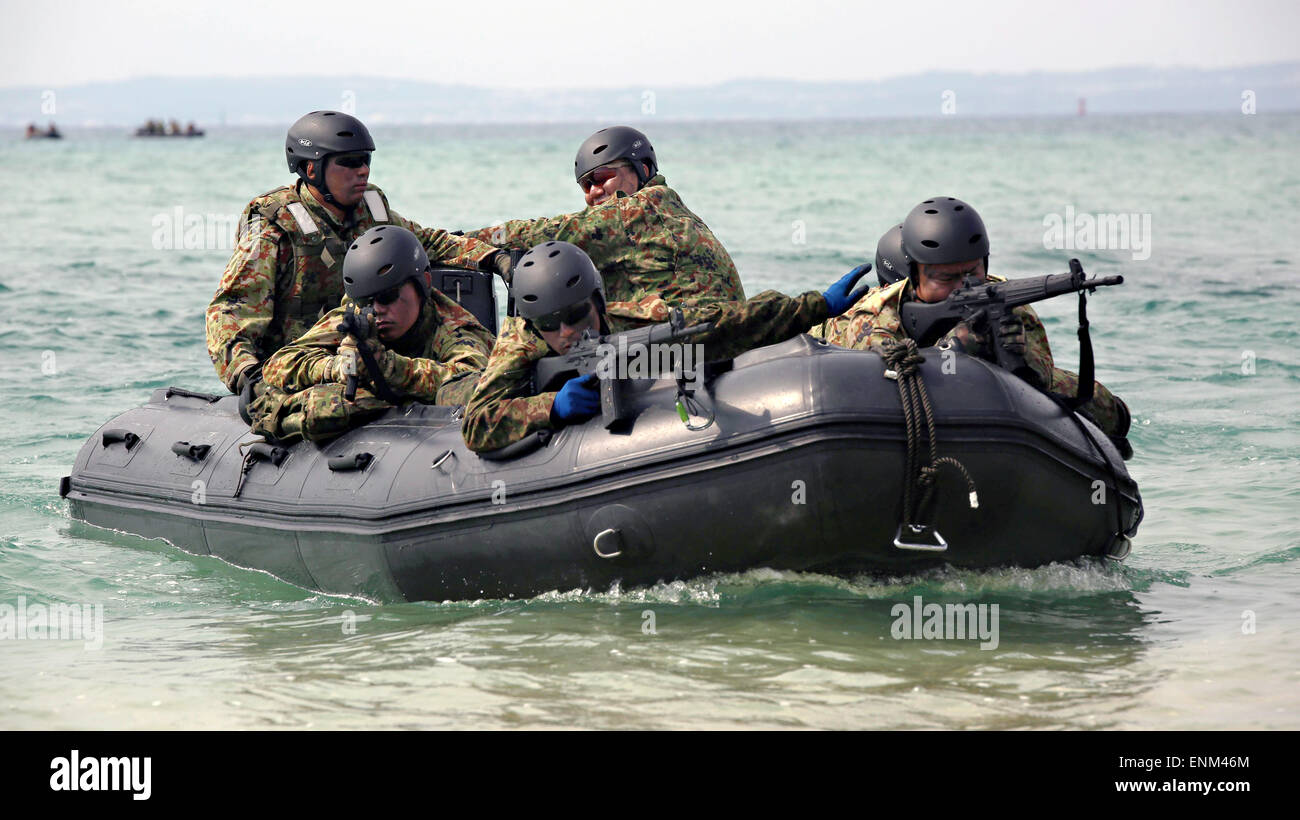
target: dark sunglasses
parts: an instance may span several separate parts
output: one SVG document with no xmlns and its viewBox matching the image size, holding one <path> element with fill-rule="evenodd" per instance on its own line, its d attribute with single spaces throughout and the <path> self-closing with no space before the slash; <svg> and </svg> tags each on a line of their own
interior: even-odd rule
<svg viewBox="0 0 1300 820">
<path fill-rule="evenodd" d="M 369 167 L 371 164 L 371 153 L 355 153 L 335 157 L 333 161 L 336 165 L 350 169 L 356 169 L 365 166 Z"/>
<path fill-rule="evenodd" d="M 579 183 L 581 189 L 585 192 L 589 190 L 594 186 L 601 186 L 618 175 L 619 169 L 623 167 L 627 167 L 625 162 L 615 165 L 602 166 L 595 169 L 583 176 Z"/>
<path fill-rule="evenodd" d="M 373 304 L 389 305 L 395 302 L 400 298 L 401 294 L 402 284 L 383 291 L 371 297 L 358 300 L 357 304 L 363 308 Z"/>
<path fill-rule="evenodd" d="M 593 306 L 589 298 L 581 302 L 550 314 L 531 320 L 532 324 L 538 329 L 545 332 L 551 332 L 558 331 L 562 325 L 574 326 L 586 318 L 589 314 Z"/>
</svg>

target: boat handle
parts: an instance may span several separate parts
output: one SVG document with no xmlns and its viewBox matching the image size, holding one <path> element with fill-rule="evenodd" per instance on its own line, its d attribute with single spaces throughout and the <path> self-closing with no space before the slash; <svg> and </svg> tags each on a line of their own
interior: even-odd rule
<svg viewBox="0 0 1300 820">
<path fill-rule="evenodd" d="M 373 454 L 366 452 L 362 452 L 351 455 L 341 455 L 329 457 L 327 464 L 331 471 L 343 471 L 364 470 L 373 460 Z"/>
<path fill-rule="evenodd" d="M 592 541 L 593 550 L 598 557 L 609 559 L 617 558 L 623 554 L 621 533 L 618 529 L 608 528 L 597 534 Z M 602 545 L 618 547 L 613 552 L 607 552 L 602 550 Z"/>
<path fill-rule="evenodd" d="M 127 450 L 132 449 L 139 441 L 139 436 L 131 431 L 119 429 L 109 429 L 102 432 L 102 446 L 106 447 L 115 442 L 123 442 Z"/>
<path fill-rule="evenodd" d="M 288 455 L 288 450 L 265 442 L 252 442 L 246 445 L 246 457 L 250 462 L 259 458 L 271 461 L 273 465 L 278 467 Z"/>
<path fill-rule="evenodd" d="M 934 552 L 942 552 L 947 550 L 948 544 L 937 530 L 928 525 L 906 524 L 900 523 L 894 538 L 894 546 L 901 549 Z M 903 540 L 905 530 L 909 540 Z M 923 538 L 931 539 L 926 541 L 919 540 Z"/>
<path fill-rule="evenodd" d="M 185 457 L 197 462 L 205 459 L 211 449 L 211 445 L 207 444 L 191 444 L 185 441 L 177 441 L 172 444 L 171 451 L 177 455 Z"/>
</svg>

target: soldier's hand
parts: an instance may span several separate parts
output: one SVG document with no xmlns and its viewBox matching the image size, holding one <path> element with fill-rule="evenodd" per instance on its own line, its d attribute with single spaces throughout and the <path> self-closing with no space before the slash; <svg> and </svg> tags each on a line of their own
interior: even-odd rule
<svg viewBox="0 0 1300 820">
<path fill-rule="evenodd" d="M 833 318 L 842 314 L 866 293 L 870 290 L 870 285 L 864 286 L 855 291 L 850 292 L 854 284 L 873 268 L 871 263 L 865 263 L 856 267 L 828 288 L 823 294 L 828 306 L 828 317 Z"/>
<path fill-rule="evenodd" d="M 373 310 L 359 311 L 354 306 L 348 308 L 344 318 L 334 329 L 348 340 L 356 336 L 369 340 L 377 337 L 377 325 Z"/>
<path fill-rule="evenodd" d="M 514 266 L 511 254 L 505 250 L 498 250 L 491 259 L 492 268 L 495 273 L 500 276 L 504 283 L 509 287 L 512 282 L 513 270 Z"/>
<path fill-rule="evenodd" d="M 959 323 L 947 334 L 939 342 L 946 340 L 951 342 L 955 348 L 969 355 L 987 359 L 992 358 L 992 350 L 988 347 L 985 335 L 978 330 L 969 323 L 963 321 Z"/>
<path fill-rule="evenodd" d="M 1000 342 L 1004 350 L 1015 355 L 1024 356 L 1026 349 L 1026 335 L 1022 320 L 1014 314 L 1010 314 L 1002 319 L 999 330 Z"/>
<path fill-rule="evenodd" d="M 600 398 L 597 385 L 597 376 L 593 373 L 585 376 L 578 376 L 566 382 L 556 396 L 553 407 L 553 414 L 563 421 L 581 421 L 590 418 L 600 411 Z"/>
<path fill-rule="evenodd" d="M 359 357 L 355 344 L 347 345 L 346 342 L 330 360 L 327 375 L 331 381 L 347 385 L 351 376 L 359 379 L 364 371 L 364 366 Z"/>
</svg>

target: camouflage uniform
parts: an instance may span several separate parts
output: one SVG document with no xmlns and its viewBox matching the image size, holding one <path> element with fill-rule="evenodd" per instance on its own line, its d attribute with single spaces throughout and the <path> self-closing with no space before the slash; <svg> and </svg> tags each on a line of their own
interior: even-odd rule
<svg viewBox="0 0 1300 820">
<path fill-rule="evenodd" d="M 360 385 L 353 403 L 343 399 L 345 385 L 338 381 L 336 356 L 344 337 L 337 329 L 351 300 L 344 299 L 344 305 L 331 311 L 303 336 L 272 355 L 263 366 L 265 393 L 250 405 L 254 431 L 283 441 L 327 439 L 372 419 L 392 406 Z M 390 386 L 397 392 L 422 403 L 467 404 L 493 345 L 494 338 L 471 314 L 435 289 L 415 325 L 401 338 L 386 346 L 394 354 L 390 366 L 379 360 Z M 374 339 L 369 343 L 381 352 L 384 346 Z M 364 376 L 358 384 L 367 385 Z"/>
<path fill-rule="evenodd" d="M 905 279 L 891 285 L 874 288 L 843 315 L 825 323 L 816 334 L 839 346 L 854 349 L 881 347 L 886 340 L 901 341 L 903 334 L 900 311 L 902 303 L 913 298 L 910 281 Z M 1024 359 L 1046 391 L 1068 397 L 1077 395 L 1079 375 L 1055 367 L 1044 325 L 1030 305 L 1022 305 L 1013 311 L 1023 324 L 1026 344 Z M 1080 408 L 1109 436 L 1124 436 L 1129 416 L 1127 406 L 1100 382 L 1095 382 L 1094 397 Z M 946 336 L 958 341 L 966 352 L 989 359 L 988 343 L 961 324 Z M 988 275 L 988 282 L 1007 281 L 1004 277 Z"/>
<path fill-rule="evenodd" d="M 659 296 L 673 304 L 687 301 L 743 301 L 745 297 L 738 273 L 728 253 L 703 221 L 689 210 L 661 174 L 655 176 L 633 196 L 620 191 L 602 203 L 572 214 L 532 220 L 512 220 L 497 226 L 469 232 L 465 235 L 501 247 L 530 248 L 553 239 L 570 242 L 585 251 L 602 274 L 608 308 L 640 327 L 660 320 L 636 314 L 637 305 L 648 296 Z"/>
<path fill-rule="evenodd" d="M 488 364 L 466 409 L 462 430 L 468 446 L 475 451 L 495 450 L 520 440 L 535 431 L 554 427 L 551 413 L 557 392 L 532 393 L 534 363 L 553 352 L 541 336 L 528 328 L 520 317 L 509 319 L 492 351 Z M 687 324 L 713 322 L 713 330 L 693 340 L 704 345 L 708 361 L 719 361 L 735 357 L 748 349 L 785 340 L 826 319 L 827 303 L 820 293 L 810 292 L 794 299 L 775 291 L 766 291 L 745 302 L 696 301 L 680 303 Z M 648 317 L 651 322 L 667 321 L 671 307 L 664 300 L 647 296 L 636 303 L 619 307 L 635 317 Z M 621 317 L 609 316 L 611 328 Z"/>
<path fill-rule="evenodd" d="M 323 313 L 337 307 L 343 296 L 341 272 L 345 251 L 356 238 L 376 224 L 390 223 L 409 229 L 422 240 L 432 263 L 474 268 L 496 249 L 477 240 L 462 238 L 434 228 L 422 228 L 388 209 L 386 198 L 377 186 L 369 185 L 364 198 L 339 222 L 300 181 L 296 186 L 278 188 L 251 201 L 240 218 L 239 241 L 206 313 L 207 347 L 218 374 L 227 387 L 235 392 L 239 374 L 307 331 Z"/>
</svg>

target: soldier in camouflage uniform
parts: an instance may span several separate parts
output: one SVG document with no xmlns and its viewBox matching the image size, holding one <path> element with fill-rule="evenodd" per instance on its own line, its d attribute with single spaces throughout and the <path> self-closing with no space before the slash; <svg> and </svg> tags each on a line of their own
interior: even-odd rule
<svg viewBox="0 0 1300 820">
<path fill-rule="evenodd" d="M 492 349 L 494 338 L 469 312 L 433 288 L 428 257 L 418 236 L 398 226 L 380 225 L 367 231 L 349 248 L 342 271 L 346 292 L 343 305 L 331 311 L 303 336 L 270 356 L 263 369 L 264 389 L 248 410 L 254 431 L 283 442 L 327 439 L 374 418 L 393 406 L 380 385 L 381 381 L 392 393 L 389 398 L 439 404 L 466 404 Z M 358 359 L 356 337 L 344 334 L 340 326 L 349 311 L 374 312 L 361 328 L 378 373 L 370 373 Z M 350 379 L 356 392 L 352 399 L 346 395 Z"/>
<path fill-rule="evenodd" d="M 738 272 L 728 253 L 704 222 L 687 208 L 658 171 L 656 155 L 644 133 L 622 126 L 599 130 L 581 145 L 575 160 L 575 176 L 589 206 L 581 212 L 532 220 L 512 220 L 497 226 L 469 232 L 465 235 L 501 247 L 529 248 L 550 240 L 561 240 L 582 247 L 603 274 L 609 310 L 636 326 L 655 323 L 660 320 L 640 312 L 647 297 L 658 297 L 672 304 L 685 301 L 742 301 L 745 297 Z"/>
<path fill-rule="evenodd" d="M 601 276 L 584 251 L 566 242 L 550 241 L 532 249 L 519 260 L 511 290 L 520 314 L 503 328 L 466 410 L 462 430 L 468 446 L 478 452 L 497 450 L 536 432 L 586 420 L 601 411 L 594 374 L 568 380 L 559 391 L 534 393 L 532 377 L 535 363 L 547 355 L 566 352 L 587 331 L 608 333 L 615 318 L 605 303 Z M 713 323 L 711 331 L 697 337 L 711 362 L 728 359 L 754 347 L 781 342 L 846 309 L 868 289 L 851 292 L 854 284 L 871 266 L 866 265 L 841 278 L 824 293 L 810 292 L 794 298 L 769 290 L 747 301 L 684 300 L 671 307 L 680 307 L 688 325 Z M 658 323 L 669 319 L 670 306 L 663 298 L 648 296 L 634 305 L 634 315 Z"/>
<path fill-rule="evenodd" d="M 986 274 L 989 244 L 983 222 L 973 207 L 953 198 L 935 198 L 919 204 L 904 223 L 883 235 L 877 250 L 877 268 L 883 280 L 886 269 L 903 271 L 904 278 L 874 289 L 846 314 L 825 324 L 822 335 L 828 341 L 844 347 L 859 349 L 881 348 L 904 337 L 901 315 L 902 303 L 916 298 L 929 303 L 943 300 L 971 274 L 988 281 L 1006 281 L 1001 277 Z M 1078 394 L 1079 376 L 1055 366 L 1044 326 L 1031 305 L 1014 308 L 1013 315 L 1001 328 L 1002 343 L 1008 350 L 1023 356 L 1030 372 L 1022 375 L 1038 389 L 1070 398 Z M 1112 439 L 1126 459 L 1133 453 L 1126 437 L 1132 420 L 1126 404 L 1099 382 L 1095 382 L 1093 398 L 1079 408 Z M 993 340 L 962 322 L 948 334 L 965 352 L 994 361 Z"/>
<path fill-rule="evenodd" d="M 394 224 L 415 232 L 434 262 L 459 267 L 508 270 L 508 257 L 481 241 L 452 235 L 440 229 L 423 228 L 391 211 L 382 190 L 368 182 L 373 139 L 358 119 L 338 112 L 320 111 L 303 116 L 289 130 L 285 145 L 289 169 L 302 177 L 295 185 L 278 188 L 251 201 L 241 216 L 237 246 L 206 313 L 207 347 L 220 379 L 236 394 L 259 381 L 262 362 L 283 345 L 302 335 L 326 312 L 337 307 L 344 293 L 340 272 L 345 251 L 357 237 L 376 224 Z"/>
</svg>

